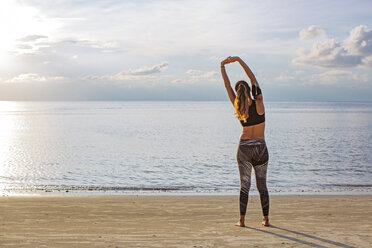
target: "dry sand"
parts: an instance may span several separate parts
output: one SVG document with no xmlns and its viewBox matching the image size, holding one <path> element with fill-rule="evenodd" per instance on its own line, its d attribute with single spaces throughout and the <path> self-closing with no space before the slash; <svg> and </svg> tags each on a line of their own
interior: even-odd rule
<svg viewBox="0 0 372 248">
<path fill-rule="evenodd" d="M 33 197 L 5 196 L 0 198 L 0 247 L 193 247 L 350 247 L 372 247 L 372 209 L 371 204 L 372 196 L 270 196 L 270 217 L 273 227 L 261 227 L 261 213 L 258 196 L 250 196 L 246 220 L 247 228 L 234 227 L 239 217 L 237 196 L 51 196 Z"/>
</svg>

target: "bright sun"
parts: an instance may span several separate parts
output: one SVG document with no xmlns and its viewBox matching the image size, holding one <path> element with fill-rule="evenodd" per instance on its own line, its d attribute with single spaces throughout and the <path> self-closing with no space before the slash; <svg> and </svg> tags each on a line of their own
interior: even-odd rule
<svg viewBox="0 0 372 248">
<path fill-rule="evenodd" d="M 33 7 L 22 5 L 13 0 L 0 0 L 0 32 L 1 36 L 0 43 L 0 62 L 4 63 L 11 52 L 17 52 L 17 46 L 20 38 L 30 35 L 50 35 L 58 26 L 58 22 L 54 19 L 48 18 L 42 15 L 39 10 Z"/>
</svg>

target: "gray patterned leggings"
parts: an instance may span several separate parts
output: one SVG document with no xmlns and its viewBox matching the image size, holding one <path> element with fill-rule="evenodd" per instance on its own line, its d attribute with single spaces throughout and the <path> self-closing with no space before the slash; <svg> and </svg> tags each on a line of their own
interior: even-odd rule
<svg viewBox="0 0 372 248">
<path fill-rule="evenodd" d="M 269 196 L 268 191 L 266 185 L 266 179 L 268 162 L 269 156 L 266 144 L 264 139 L 240 139 L 239 144 L 236 155 L 237 159 L 240 177 L 240 194 L 239 198 L 240 208 L 240 214 L 245 216 L 248 202 L 248 198 L 251 182 L 251 176 L 252 166 L 254 169 L 257 187 L 258 191 L 259 191 L 263 216 L 268 216 L 269 212 Z"/>
</svg>

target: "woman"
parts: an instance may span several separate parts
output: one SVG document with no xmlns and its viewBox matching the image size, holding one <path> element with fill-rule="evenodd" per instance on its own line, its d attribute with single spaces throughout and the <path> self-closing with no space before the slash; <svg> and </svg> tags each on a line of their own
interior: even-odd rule
<svg viewBox="0 0 372 248">
<path fill-rule="evenodd" d="M 244 61 L 238 57 L 229 57 L 221 62 L 221 71 L 225 86 L 230 100 L 234 107 L 236 116 L 240 121 L 243 127 L 242 134 L 241 134 L 236 156 L 240 175 L 240 193 L 239 197 L 240 213 L 240 219 L 236 226 L 245 227 L 245 217 L 248 201 L 248 197 L 251 181 L 251 172 L 253 167 L 255 174 L 256 182 L 260 197 L 263 216 L 262 224 L 269 227 L 269 197 L 266 185 L 266 176 L 269 156 L 264 137 L 265 121 L 265 112 L 262 94 L 258 83 L 254 75 Z M 235 85 L 236 96 L 231 86 L 225 69 L 225 65 L 234 62 L 239 62 L 248 76 L 251 83 L 253 100 L 251 96 L 251 89 L 246 81 L 240 80 Z"/>
</svg>

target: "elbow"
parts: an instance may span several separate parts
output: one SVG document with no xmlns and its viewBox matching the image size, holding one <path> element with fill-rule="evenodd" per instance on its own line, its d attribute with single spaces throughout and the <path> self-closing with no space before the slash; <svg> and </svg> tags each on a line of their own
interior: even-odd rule
<svg viewBox="0 0 372 248">
<path fill-rule="evenodd" d="M 263 98 L 262 94 L 258 94 L 260 95 L 254 96 L 254 99 L 257 101 L 262 101 L 263 99 Z"/>
</svg>

